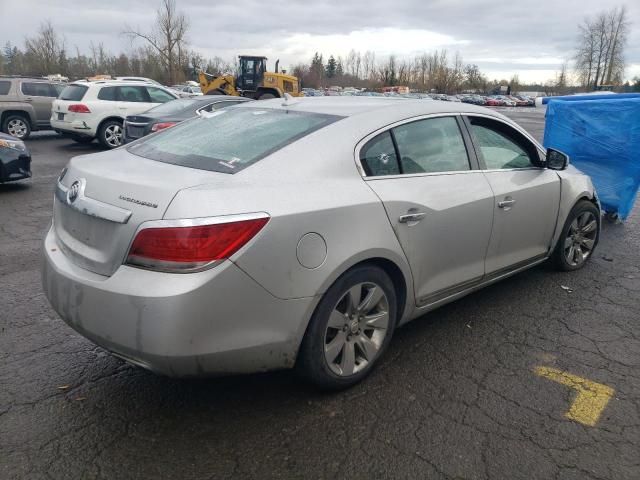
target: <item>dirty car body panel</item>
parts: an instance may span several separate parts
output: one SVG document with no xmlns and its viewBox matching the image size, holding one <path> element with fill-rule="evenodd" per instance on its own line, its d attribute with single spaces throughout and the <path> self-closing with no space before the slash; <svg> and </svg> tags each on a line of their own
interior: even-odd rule
<svg viewBox="0 0 640 480">
<path fill-rule="evenodd" d="M 468 104 L 360 97 L 324 97 L 285 101 L 277 99 L 235 106 L 181 124 L 117 150 L 74 158 L 58 180 L 52 225 L 44 241 L 43 285 L 49 301 L 66 323 L 86 337 L 126 360 L 158 372 L 176 376 L 251 372 L 293 367 L 310 320 L 326 291 L 351 268 L 368 262 L 388 268 L 398 292 L 398 324 L 403 324 L 433 308 L 546 259 L 554 247 L 567 214 L 580 198 L 596 199 L 589 178 L 572 169 L 556 172 L 536 166 L 538 177 L 554 186 L 554 195 L 536 197 L 534 184 L 527 201 L 553 210 L 536 228 L 547 248 L 511 265 L 487 269 L 487 256 L 500 241 L 493 236 L 498 215 L 530 215 L 532 208 L 496 208 L 497 195 L 472 141 L 473 135 L 462 117 L 483 114 L 521 132 L 520 128 L 498 113 Z M 225 225 L 237 218 L 262 221 L 260 229 L 239 248 L 223 258 L 179 273 L 153 263 L 131 263 L 141 233 L 179 226 Z M 402 124 L 442 117 L 452 118 L 444 128 L 425 130 L 443 137 L 467 163 L 462 171 L 372 174 L 359 155 L 372 139 Z M 261 128 L 236 139 L 234 117 L 260 122 Z M 214 157 L 206 156 L 207 143 L 196 135 L 200 127 L 217 132 Z M 271 145 L 272 128 L 279 135 L 288 128 L 286 141 Z M 441 155 L 442 162 L 452 161 L 446 150 L 427 153 Z M 425 214 L 409 219 L 403 217 L 414 208 Z M 514 196 L 520 195 L 516 181 L 507 192 Z M 395 140 L 408 139 L 399 128 Z M 305 130 L 298 124 L 306 122 L 311 126 Z M 541 147 L 529 138 L 542 155 Z"/>
</svg>

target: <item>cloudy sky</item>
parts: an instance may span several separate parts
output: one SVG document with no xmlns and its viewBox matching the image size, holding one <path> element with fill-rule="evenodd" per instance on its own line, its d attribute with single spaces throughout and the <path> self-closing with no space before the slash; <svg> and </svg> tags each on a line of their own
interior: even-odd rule
<svg viewBox="0 0 640 480">
<path fill-rule="evenodd" d="M 466 63 L 477 63 L 490 78 L 508 78 L 514 73 L 519 73 L 521 81 L 545 81 L 552 77 L 564 59 L 570 57 L 575 44 L 578 23 L 585 17 L 617 4 L 611 1 L 583 0 L 492 1 L 488 0 L 301 0 L 177 0 L 178 8 L 189 17 L 191 24 L 189 40 L 193 48 L 206 56 L 217 55 L 229 60 L 239 54 L 263 54 L 269 57 L 269 67 L 279 57 L 282 66 L 309 60 L 316 50 L 328 55 L 346 55 L 350 49 L 375 51 L 378 59 L 390 54 L 405 56 L 441 48 L 460 52 Z M 88 52 L 90 42 L 102 43 L 112 52 L 131 50 L 131 42 L 120 34 L 126 24 L 143 29 L 150 28 L 159 0 L 0 0 L 0 44 L 9 41 L 22 46 L 25 36 L 37 31 L 40 22 L 49 19 L 66 41 L 66 46 Z M 640 2 L 627 2 L 631 31 L 627 49 L 627 79 L 640 74 Z"/>
</svg>

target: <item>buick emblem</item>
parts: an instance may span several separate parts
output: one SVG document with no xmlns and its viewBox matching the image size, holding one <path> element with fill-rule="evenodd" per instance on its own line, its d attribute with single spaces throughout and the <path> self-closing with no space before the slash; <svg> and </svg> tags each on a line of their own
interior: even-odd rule
<svg viewBox="0 0 640 480">
<path fill-rule="evenodd" d="M 70 187 L 67 193 L 67 200 L 69 204 L 73 203 L 78 197 L 80 190 L 80 183 L 79 181 L 75 181 Z"/>
</svg>

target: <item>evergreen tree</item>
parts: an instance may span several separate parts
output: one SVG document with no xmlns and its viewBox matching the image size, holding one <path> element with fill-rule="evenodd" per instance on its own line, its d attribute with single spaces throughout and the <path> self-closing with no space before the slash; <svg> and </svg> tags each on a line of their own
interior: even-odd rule
<svg viewBox="0 0 640 480">
<path fill-rule="evenodd" d="M 337 70 L 337 63 L 332 54 L 329 59 L 325 69 L 327 78 L 333 78 L 336 76 Z"/>
</svg>

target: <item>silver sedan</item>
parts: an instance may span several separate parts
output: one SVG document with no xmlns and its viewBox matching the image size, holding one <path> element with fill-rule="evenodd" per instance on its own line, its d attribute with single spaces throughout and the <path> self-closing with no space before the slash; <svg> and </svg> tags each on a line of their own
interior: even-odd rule
<svg viewBox="0 0 640 480">
<path fill-rule="evenodd" d="M 544 149 L 522 129 L 497 112 L 461 103 L 362 97 L 322 97 L 249 102 L 188 121 L 117 150 L 73 158 L 57 180 L 52 226 L 44 241 L 44 290 L 53 307 L 73 329 L 131 363 L 172 376 L 243 373 L 294 367 L 304 378 L 323 388 L 347 388 L 369 374 L 387 347 L 396 328 L 441 305 L 547 260 L 563 270 L 578 270 L 591 257 L 600 233 L 600 208 L 591 180 L 570 165 L 564 153 Z"/>
</svg>

